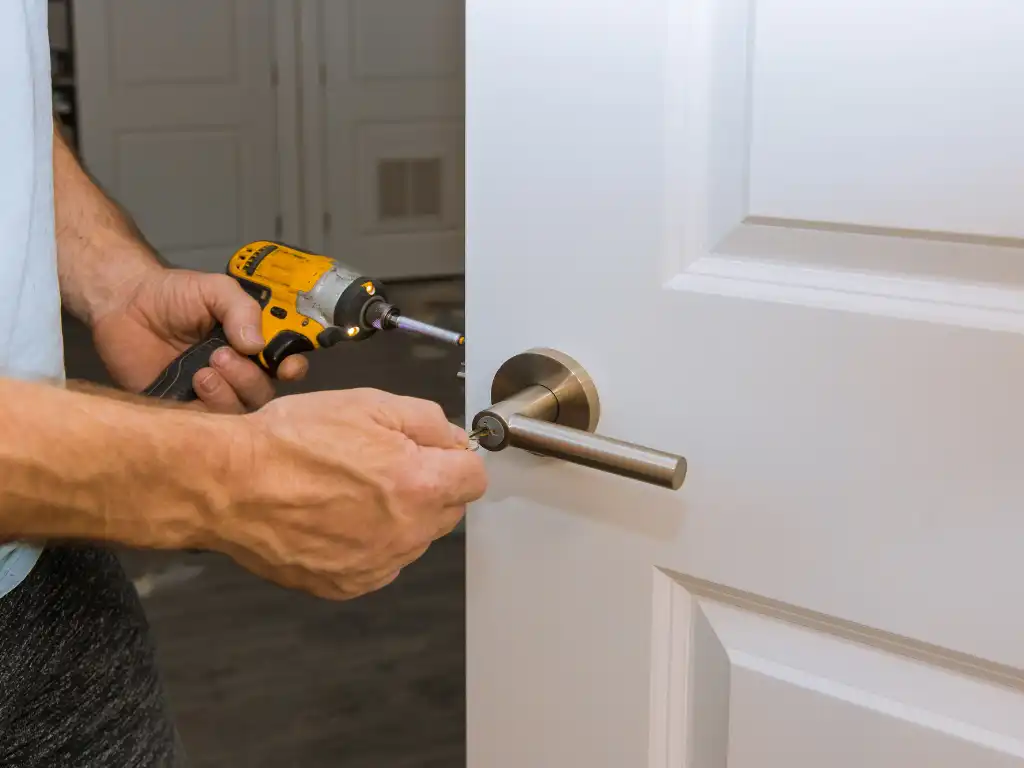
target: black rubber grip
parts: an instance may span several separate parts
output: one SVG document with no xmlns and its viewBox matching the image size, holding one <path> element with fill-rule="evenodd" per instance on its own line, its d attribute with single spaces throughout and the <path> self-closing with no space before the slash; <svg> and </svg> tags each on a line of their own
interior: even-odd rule
<svg viewBox="0 0 1024 768">
<path fill-rule="evenodd" d="M 198 371 L 209 366 L 211 357 L 217 349 L 230 345 L 222 326 L 218 324 L 205 339 L 191 347 L 176 358 L 150 386 L 143 391 L 144 395 L 175 402 L 188 402 L 199 399 L 193 387 L 193 378 Z"/>
</svg>

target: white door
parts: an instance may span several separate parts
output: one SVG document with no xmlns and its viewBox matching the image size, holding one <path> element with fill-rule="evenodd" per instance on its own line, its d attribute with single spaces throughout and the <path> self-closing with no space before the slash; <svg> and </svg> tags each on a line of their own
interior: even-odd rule
<svg viewBox="0 0 1024 768">
<path fill-rule="evenodd" d="M 467 243 L 470 414 L 486 405 L 492 374 L 505 359 L 534 345 L 553 347 L 578 359 L 595 378 L 605 414 L 597 432 L 686 455 L 688 482 L 675 493 L 511 449 L 488 457 L 493 489 L 468 517 L 468 746 L 470 768 L 860 768 L 987 768 L 1024 765 L 1024 52 L 1024 3 L 1012 0 L 468 0 Z"/>
<path fill-rule="evenodd" d="M 221 271 L 232 253 L 247 241 L 287 235 L 282 190 L 299 186 L 285 177 L 298 169 L 279 166 L 279 159 L 289 156 L 279 145 L 298 130 L 293 126 L 279 126 L 274 14 L 284 15 L 268 0 L 81 0 L 74 4 L 75 45 L 81 132 L 80 147 L 84 163 L 108 192 L 131 212 L 145 235 L 166 258 L 181 266 Z"/>
<path fill-rule="evenodd" d="M 303 79 L 306 227 L 309 247 L 328 253 L 368 273 L 387 279 L 462 274 L 464 270 L 464 0 L 302 0 Z"/>
</svg>

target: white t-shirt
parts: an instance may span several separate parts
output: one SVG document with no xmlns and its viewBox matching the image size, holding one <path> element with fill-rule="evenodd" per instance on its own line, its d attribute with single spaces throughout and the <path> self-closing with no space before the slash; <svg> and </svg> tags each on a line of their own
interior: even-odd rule
<svg viewBox="0 0 1024 768">
<path fill-rule="evenodd" d="M 53 191 L 52 147 L 53 116 L 46 0 L 0 0 L 0 104 L 0 167 L 4 179 L 0 185 L 0 272 L 6 284 L 5 299 L 0 305 L 0 375 L 7 377 L 52 379 L 64 377 L 60 303 L 57 278 Z M 38 549 L 22 545 L 0 545 L 0 597 L 25 579 L 38 558 Z"/>
</svg>

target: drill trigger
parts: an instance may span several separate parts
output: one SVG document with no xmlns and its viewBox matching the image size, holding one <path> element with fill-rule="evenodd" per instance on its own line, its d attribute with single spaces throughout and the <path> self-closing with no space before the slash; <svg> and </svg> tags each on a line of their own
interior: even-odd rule
<svg viewBox="0 0 1024 768">
<path fill-rule="evenodd" d="M 315 347 L 308 338 L 295 331 L 283 331 L 278 333 L 269 341 L 259 357 L 261 365 L 272 377 L 276 377 L 278 369 L 286 357 L 293 355 L 313 351 Z"/>
</svg>

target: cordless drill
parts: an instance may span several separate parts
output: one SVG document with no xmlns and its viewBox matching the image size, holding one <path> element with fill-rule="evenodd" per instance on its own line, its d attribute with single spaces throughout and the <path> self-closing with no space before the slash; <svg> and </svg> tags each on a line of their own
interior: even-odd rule
<svg viewBox="0 0 1024 768">
<path fill-rule="evenodd" d="M 466 338 L 461 334 L 406 317 L 387 299 L 385 287 L 379 280 L 361 275 L 329 257 L 307 253 L 278 242 L 258 241 L 241 248 L 229 261 L 227 271 L 262 308 L 262 331 L 266 344 L 263 350 L 251 358 L 273 377 L 283 360 L 289 356 L 333 346 L 341 342 L 358 342 L 371 337 L 378 331 L 397 329 L 432 338 L 447 344 L 463 346 Z M 191 383 L 194 375 L 209 364 L 211 355 L 218 349 L 229 344 L 223 328 L 218 324 L 207 337 L 183 352 L 143 393 L 161 399 L 185 402 L 198 398 Z"/>
</svg>

